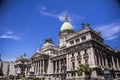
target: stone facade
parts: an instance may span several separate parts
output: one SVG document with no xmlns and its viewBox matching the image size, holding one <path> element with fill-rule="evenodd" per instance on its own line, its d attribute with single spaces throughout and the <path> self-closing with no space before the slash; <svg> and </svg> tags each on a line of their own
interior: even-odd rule
<svg viewBox="0 0 120 80">
<path fill-rule="evenodd" d="M 13 76 L 15 76 L 14 70 L 15 72 L 14 66 L 14 62 L 6 61 L 0 61 L 0 68 L 2 69 L 3 73 L 3 75 L 4 77 L 12 75 Z"/>
<path fill-rule="evenodd" d="M 30 58 L 27 58 L 25 54 L 19 58 L 16 59 L 18 60 L 16 60 L 14 65 L 15 69 L 14 67 L 15 71 L 15 76 L 20 76 L 25 77 L 23 76 L 28 76 L 30 70 L 31 64 L 30 66 L 31 62 Z"/>
<path fill-rule="evenodd" d="M 68 20 L 65 19 L 65 21 L 59 34 L 58 33 L 59 40 L 59 44 L 56 48 L 56 45 L 55 47 L 51 39 L 47 39 L 44 44 L 43 47 L 36 51 L 36 52 L 32 57 L 31 59 L 32 61 L 33 70 L 37 78 L 47 79 L 58 80 L 66 79 L 81 78 L 85 78 L 84 73 L 79 76 L 77 72 L 79 67 L 79 64 L 89 64 L 89 65 L 93 70 L 91 76 L 93 78 L 105 78 L 105 76 L 113 78 L 116 77 L 120 76 L 120 51 L 118 51 L 105 44 L 103 39 L 99 32 L 97 32 L 91 28 L 89 24 L 86 25 L 82 24 L 82 29 L 77 32 L 74 31 L 71 27 L 72 27 Z"/>
</svg>

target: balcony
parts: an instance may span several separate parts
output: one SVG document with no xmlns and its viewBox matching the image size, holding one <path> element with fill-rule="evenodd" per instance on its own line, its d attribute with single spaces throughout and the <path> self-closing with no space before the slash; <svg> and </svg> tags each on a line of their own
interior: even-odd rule
<svg viewBox="0 0 120 80">
<path fill-rule="evenodd" d="M 78 55 L 77 58 L 78 61 L 81 61 L 82 57 L 81 59 L 81 55 Z"/>
<path fill-rule="evenodd" d="M 75 57 L 73 57 L 75 56 L 71 57 L 71 61 L 75 61 Z"/>
<path fill-rule="evenodd" d="M 71 71 L 75 71 L 75 68 L 71 68 Z"/>
<path fill-rule="evenodd" d="M 89 57 L 88 53 L 84 53 L 86 54 L 83 54 L 83 57 L 84 59 L 88 59 Z"/>
</svg>

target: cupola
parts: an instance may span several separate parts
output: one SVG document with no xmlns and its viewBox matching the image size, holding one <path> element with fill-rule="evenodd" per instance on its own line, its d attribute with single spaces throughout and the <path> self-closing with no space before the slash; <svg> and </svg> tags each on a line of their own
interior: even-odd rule
<svg viewBox="0 0 120 80">
<path fill-rule="evenodd" d="M 69 31 L 74 31 L 73 27 L 70 23 L 67 16 L 66 15 L 65 20 L 62 26 L 61 27 L 60 31 L 62 32 L 64 31 L 71 30 Z"/>
</svg>

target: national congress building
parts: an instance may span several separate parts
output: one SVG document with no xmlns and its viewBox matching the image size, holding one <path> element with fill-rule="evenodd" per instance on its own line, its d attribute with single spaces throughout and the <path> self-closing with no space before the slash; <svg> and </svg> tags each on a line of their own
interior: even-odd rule
<svg viewBox="0 0 120 80">
<path fill-rule="evenodd" d="M 82 28 L 77 32 L 74 31 L 73 27 L 68 20 L 67 16 L 62 26 L 61 27 L 60 31 L 58 34 L 59 40 L 59 44 L 56 48 L 56 45 L 55 47 L 51 39 L 46 39 L 45 42 L 41 48 L 35 52 L 31 59 L 32 63 L 32 68 L 36 77 L 41 78 L 47 80 L 51 78 L 53 79 L 51 80 L 62 80 L 63 78 L 67 79 L 80 78 L 84 78 L 84 73 L 83 73 L 80 75 L 79 76 L 77 72 L 80 64 L 89 64 L 89 65 L 93 70 L 91 76 L 93 78 L 104 78 L 105 76 L 105 74 L 110 77 L 116 77 L 120 76 L 120 72 L 119 74 L 120 68 L 120 52 L 112 48 L 104 43 L 104 39 L 102 37 L 99 32 L 97 32 L 91 28 L 89 24 L 83 25 L 85 24 L 82 24 Z"/>
</svg>

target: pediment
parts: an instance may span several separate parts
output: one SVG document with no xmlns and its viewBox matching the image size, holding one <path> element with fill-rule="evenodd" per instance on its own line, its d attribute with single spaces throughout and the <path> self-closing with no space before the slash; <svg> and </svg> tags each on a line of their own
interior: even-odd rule
<svg viewBox="0 0 120 80">
<path fill-rule="evenodd" d="M 39 54 L 38 52 L 34 54 L 33 57 L 33 58 L 38 57 L 40 56 L 40 52 Z"/>
</svg>

